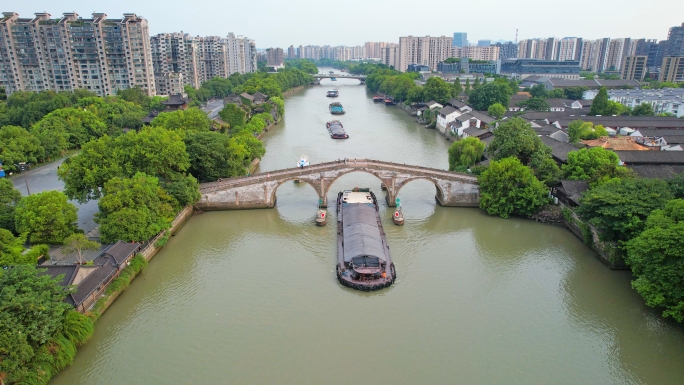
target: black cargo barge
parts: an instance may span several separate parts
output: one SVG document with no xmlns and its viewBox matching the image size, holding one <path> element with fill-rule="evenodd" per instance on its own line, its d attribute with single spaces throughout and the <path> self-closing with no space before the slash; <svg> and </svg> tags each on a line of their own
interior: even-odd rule
<svg viewBox="0 0 684 385">
<path fill-rule="evenodd" d="M 337 202 L 338 261 L 336 270 L 338 279 L 342 285 L 355 289 L 365 291 L 377 290 L 391 286 L 396 278 L 396 271 L 391 259 L 384 231 L 381 222 L 377 200 L 374 194 L 368 189 L 360 189 L 356 189 L 339 192 Z"/>
</svg>

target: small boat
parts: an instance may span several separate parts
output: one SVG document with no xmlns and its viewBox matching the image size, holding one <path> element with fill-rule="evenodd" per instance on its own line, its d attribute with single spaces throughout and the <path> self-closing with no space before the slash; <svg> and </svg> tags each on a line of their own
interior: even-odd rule
<svg viewBox="0 0 684 385">
<path fill-rule="evenodd" d="M 326 96 L 329 97 L 338 97 L 339 95 L 339 94 L 338 90 L 328 90 Z"/>
<path fill-rule="evenodd" d="M 383 102 L 384 98 L 383 96 L 379 95 L 375 95 L 373 98 L 373 102 L 377 103 L 379 102 Z"/>
<path fill-rule="evenodd" d="M 331 114 L 344 114 L 345 112 L 341 103 L 337 102 L 334 102 L 330 104 L 329 107 Z"/>
<path fill-rule="evenodd" d="M 342 285 L 358 290 L 366 291 L 377 290 L 391 286 L 396 278 L 396 271 L 390 256 L 389 250 L 379 214 L 377 198 L 368 188 L 362 189 L 356 188 L 338 193 L 337 205 L 338 263 L 336 269 L 337 278 Z"/>
<path fill-rule="evenodd" d="M 306 167 L 304 166 L 309 166 L 309 162 L 307 157 L 303 156 L 302 156 L 298 162 L 296 167 L 301 168 Z"/>
<path fill-rule="evenodd" d="M 329 71 L 329 74 L 333 74 L 335 72 L 333 71 Z"/>
<path fill-rule="evenodd" d="M 334 77 L 329 78 L 333 81 L 334 81 L 338 80 Z"/>
<path fill-rule="evenodd" d="M 327 122 L 326 125 L 327 128 L 332 139 L 347 139 L 350 137 L 349 136 L 344 129 L 342 123 L 337 120 L 332 120 L 334 121 Z"/>
<path fill-rule="evenodd" d="M 394 105 L 396 104 L 394 100 L 390 98 L 385 98 L 383 101 L 385 105 Z"/>
</svg>

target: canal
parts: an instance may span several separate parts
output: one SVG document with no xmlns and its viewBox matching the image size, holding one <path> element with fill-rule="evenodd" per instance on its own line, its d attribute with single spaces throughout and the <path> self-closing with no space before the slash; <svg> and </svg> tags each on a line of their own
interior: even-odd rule
<svg viewBox="0 0 684 385">
<path fill-rule="evenodd" d="M 429 181 L 414 181 L 400 191 L 406 222 L 402 228 L 392 225 L 390 208 L 380 208 L 398 275 L 397 284 L 384 291 L 365 293 L 344 288 L 335 280 L 336 244 L 333 209 L 327 227 L 318 228 L 313 223 L 318 197 L 309 185 L 287 182 L 278 189 L 276 209 L 203 213 L 193 217 L 156 257 L 99 321 L 93 339 L 80 349 L 74 364 L 52 380 L 51 385 L 178 384 L 346 384 L 351 382 L 393 384 L 678 384 L 684 380 L 684 328 L 662 320 L 630 287 L 630 273 L 610 271 L 594 258 L 594 253 L 564 228 L 523 220 L 494 218 L 474 208 L 441 208 L 434 202 L 435 188 Z M 363 157 L 447 169 L 447 141 L 396 108 L 375 104 L 357 80 L 341 80 L 299 90 L 286 97 L 286 119 L 263 137 L 267 152 L 260 165 L 261 173 L 294 166 L 303 154 L 314 163 L 341 158 Z M 326 89 L 337 88 L 347 113 L 340 118 L 351 139 L 331 140 L 324 125 L 330 118 Z M 330 200 L 343 188 L 370 187 L 379 195 L 379 180 L 362 172 L 344 176 L 332 186 Z"/>
</svg>

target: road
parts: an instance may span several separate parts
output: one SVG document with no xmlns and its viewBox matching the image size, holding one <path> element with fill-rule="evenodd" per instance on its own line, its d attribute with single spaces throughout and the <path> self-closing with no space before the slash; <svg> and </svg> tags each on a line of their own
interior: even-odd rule
<svg viewBox="0 0 684 385">
<path fill-rule="evenodd" d="M 64 187 L 63 182 L 58 179 L 57 173 L 57 169 L 64 161 L 63 159 L 31 170 L 26 173 L 26 181 L 25 180 L 23 176 L 15 174 L 11 179 L 16 189 L 20 191 L 22 195 L 26 196 L 27 192 L 26 183 L 28 181 L 28 186 L 32 194 L 50 190 L 64 191 Z M 87 233 L 98 225 L 94 222 L 94 215 L 99 211 L 97 201 L 91 201 L 81 204 L 75 201 L 71 201 L 78 209 L 78 227 Z"/>
<path fill-rule="evenodd" d="M 207 102 L 206 106 L 201 109 L 208 115 L 208 116 L 211 120 L 218 118 L 218 113 L 222 110 L 223 106 L 224 108 L 223 101 L 219 99 L 217 100 L 211 100 Z"/>
</svg>

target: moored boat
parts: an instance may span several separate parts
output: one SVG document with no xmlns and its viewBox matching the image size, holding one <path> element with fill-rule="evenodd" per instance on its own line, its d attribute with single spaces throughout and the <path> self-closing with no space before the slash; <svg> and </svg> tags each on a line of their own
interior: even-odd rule
<svg viewBox="0 0 684 385">
<path fill-rule="evenodd" d="M 356 189 L 343 191 L 338 194 L 337 205 L 338 261 L 336 269 L 338 279 L 342 285 L 358 290 L 366 291 L 377 290 L 391 286 L 396 278 L 396 271 L 390 256 L 385 234 L 382 226 L 376 196 L 368 189 Z"/>
<path fill-rule="evenodd" d="M 379 95 L 375 95 L 373 98 L 373 102 L 383 102 L 384 98 L 383 96 Z"/>
<path fill-rule="evenodd" d="M 339 95 L 339 94 L 338 90 L 328 90 L 326 96 L 329 97 L 338 97 Z"/>
<path fill-rule="evenodd" d="M 331 114 L 344 114 L 345 112 L 341 103 L 337 102 L 334 102 L 330 104 L 329 107 Z"/>
<path fill-rule="evenodd" d="M 302 168 L 306 166 L 309 166 L 309 162 L 307 157 L 306 156 L 302 156 L 298 162 L 297 161 L 297 166 L 298 168 Z"/>
<path fill-rule="evenodd" d="M 391 98 L 385 98 L 383 101 L 385 105 L 394 105 L 396 104 L 394 100 Z"/>
<path fill-rule="evenodd" d="M 336 78 L 334 77 L 329 78 L 333 81 L 336 81 Z"/>
<path fill-rule="evenodd" d="M 329 74 L 333 74 L 335 72 L 333 71 L 329 71 Z"/>
<path fill-rule="evenodd" d="M 344 129 L 342 123 L 337 120 L 333 120 L 333 121 L 328 122 L 327 121 L 326 126 L 330 134 L 331 138 L 336 139 L 348 139 L 349 137 L 348 135 Z"/>
</svg>

